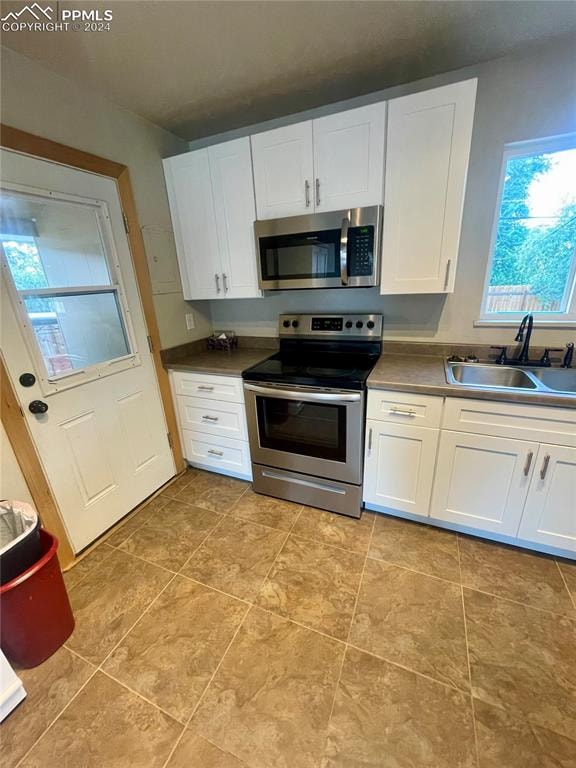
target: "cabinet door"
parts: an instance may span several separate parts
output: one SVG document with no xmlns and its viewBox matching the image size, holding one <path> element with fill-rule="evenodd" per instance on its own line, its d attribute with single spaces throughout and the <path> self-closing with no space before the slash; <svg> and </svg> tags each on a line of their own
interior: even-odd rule
<svg viewBox="0 0 576 768">
<path fill-rule="evenodd" d="M 540 448 L 518 534 L 519 538 L 576 552 L 576 448 L 562 447 L 543 444 Z"/>
<path fill-rule="evenodd" d="M 364 481 L 364 502 L 416 515 L 428 516 L 433 480 L 439 430 L 367 420 L 367 430 Z"/>
<path fill-rule="evenodd" d="M 460 230 L 471 140 L 477 80 L 474 79 L 392 100 L 388 104 L 388 128 L 387 135 L 381 289 L 381 294 L 453 293 L 459 246 Z"/>
<path fill-rule="evenodd" d="M 314 201 L 316 212 L 383 204 L 384 155 L 386 103 L 382 102 L 313 120 L 314 154 Z"/>
<path fill-rule="evenodd" d="M 312 185 L 313 173 L 312 121 L 301 123 L 251 136 L 256 205 L 258 219 L 266 219 L 305 214 L 314 210 Z"/>
<path fill-rule="evenodd" d="M 249 137 L 236 140 L 213 146 L 208 149 L 216 221 L 222 268 L 222 292 L 220 296 L 224 298 L 244 298 L 262 296 L 258 286 L 254 233 L 255 207 L 250 146 Z"/>
<path fill-rule="evenodd" d="M 216 219 L 213 202 L 208 150 L 203 149 L 164 160 L 164 167 L 172 219 L 175 235 L 177 252 L 185 299 L 207 299 L 218 298 L 221 294 L 221 265 L 216 228 Z"/>
<path fill-rule="evenodd" d="M 443 430 L 440 441 L 433 498 L 430 517 L 482 530 L 512 536 L 517 534 L 539 444 L 525 441 Z"/>
</svg>

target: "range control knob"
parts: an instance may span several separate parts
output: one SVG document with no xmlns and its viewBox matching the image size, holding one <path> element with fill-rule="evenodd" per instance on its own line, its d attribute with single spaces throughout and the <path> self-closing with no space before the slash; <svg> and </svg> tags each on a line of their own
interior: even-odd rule
<svg viewBox="0 0 576 768">
<path fill-rule="evenodd" d="M 291 324 L 293 328 L 297 328 L 299 326 L 299 322 L 297 320 L 293 320 Z"/>
<path fill-rule="evenodd" d="M 283 323 L 283 327 L 288 328 L 290 325 L 290 321 L 288 320 L 284 320 Z"/>
<path fill-rule="evenodd" d="M 367 325 L 366 323 L 368 329 L 373 329 L 375 325 L 376 324 L 372 321 L 371 320 L 367 321 Z"/>
<path fill-rule="evenodd" d="M 345 322 L 345 327 L 349 329 L 352 328 L 353 324 L 353 322 L 349 320 Z"/>
<path fill-rule="evenodd" d="M 356 328 L 360 329 L 362 328 L 364 324 L 363 321 L 359 320 L 356 323 Z"/>
</svg>

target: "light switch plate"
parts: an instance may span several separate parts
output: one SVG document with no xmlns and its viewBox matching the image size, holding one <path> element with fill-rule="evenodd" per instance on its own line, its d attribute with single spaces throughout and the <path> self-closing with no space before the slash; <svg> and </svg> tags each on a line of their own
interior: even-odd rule
<svg viewBox="0 0 576 768">
<path fill-rule="evenodd" d="M 186 319 L 186 326 L 188 330 L 191 330 L 195 328 L 195 318 L 193 313 L 186 313 L 185 317 Z"/>
</svg>

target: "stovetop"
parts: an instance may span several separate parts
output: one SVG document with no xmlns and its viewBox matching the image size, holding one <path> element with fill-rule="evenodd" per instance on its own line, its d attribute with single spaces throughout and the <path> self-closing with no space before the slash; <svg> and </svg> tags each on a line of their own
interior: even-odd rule
<svg viewBox="0 0 576 768">
<path fill-rule="evenodd" d="M 379 358 L 381 351 L 381 316 L 373 316 L 298 315 L 300 316 L 280 316 L 280 351 L 269 358 L 244 371 L 243 378 L 248 381 L 334 389 L 360 390 L 366 388 L 366 380 Z"/>
</svg>

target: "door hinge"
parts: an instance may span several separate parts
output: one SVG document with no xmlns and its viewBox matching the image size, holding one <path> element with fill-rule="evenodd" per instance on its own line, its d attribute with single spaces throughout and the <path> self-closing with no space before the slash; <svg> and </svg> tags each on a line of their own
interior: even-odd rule
<svg viewBox="0 0 576 768">
<path fill-rule="evenodd" d="M 153 344 L 152 339 L 150 335 L 147 335 L 147 340 L 150 352 L 153 353 L 154 349 L 153 348 Z"/>
<path fill-rule="evenodd" d="M 128 235 L 130 231 L 128 219 L 124 211 L 122 211 L 122 215 L 125 231 Z"/>
<path fill-rule="evenodd" d="M 172 450 L 173 446 L 173 442 L 172 437 L 170 432 L 167 433 L 167 438 L 169 446 Z"/>
</svg>

